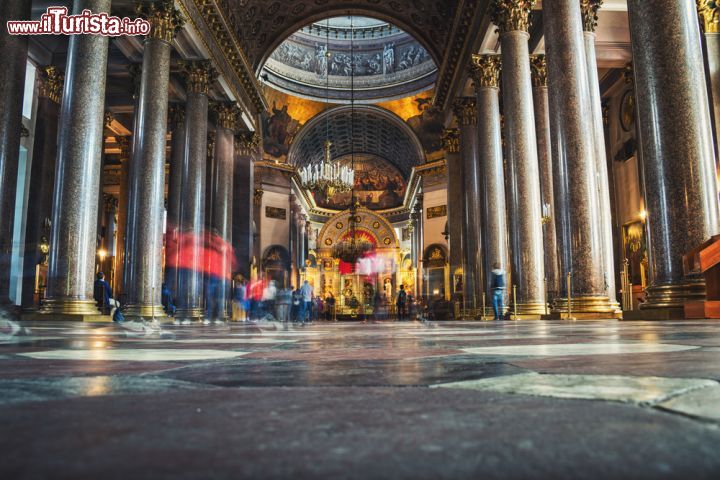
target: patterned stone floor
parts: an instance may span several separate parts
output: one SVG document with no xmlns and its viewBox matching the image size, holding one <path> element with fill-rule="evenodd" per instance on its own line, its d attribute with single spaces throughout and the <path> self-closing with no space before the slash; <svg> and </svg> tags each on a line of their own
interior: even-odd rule
<svg viewBox="0 0 720 480">
<path fill-rule="evenodd" d="M 646 322 L 569 322 L 318 323 L 304 327 L 276 325 L 166 326 L 156 330 L 105 324 L 27 323 L 19 330 L 4 323 L 0 331 L 0 478 L 472 478 L 633 478 L 720 479 L 720 321 Z"/>
</svg>

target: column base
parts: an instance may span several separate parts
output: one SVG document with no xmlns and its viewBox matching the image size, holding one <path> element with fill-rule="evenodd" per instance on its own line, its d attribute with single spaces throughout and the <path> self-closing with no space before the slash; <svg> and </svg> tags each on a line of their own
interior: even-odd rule
<svg viewBox="0 0 720 480">
<path fill-rule="evenodd" d="M 167 316 L 162 305 L 153 304 L 149 305 L 129 305 L 123 308 L 123 315 L 126 319 L 131 320 L 161 319 L 167 317 Z"/>
<path fill-rule="evenodd" d="M 602 295 L 584 295 L 571 298 L 571 310 L 572 316 L 577 316 L 574 314 L 583 314 L 587 318 L 620 318 L 622 314 L 619 304 L 610 300 L 609 297 Z M 556 298 L 554 302 L 551 314 L 555 315 L 562 314 L 567 315 L 568 311 L 568 298 Z"/>
<path fill-rule="evenodd" d="M 112 323 L 113 321 L 111 315 L 104 315 L 98 312 L 94 314 L 78 314 L 56 313 L 43 313 L 41 310 L 36 312 L 26 313 L 21 314 L 20 319 L 23 321 L 66 321 L 92 323 Z"/>
<path fill-rule="evenodd" d="M 646 302 L 640 305 L 640 310 L 665 309 L 683 309 L 686 303 L 705 300 L 706 294 L 706 289 L 704 279 L 691 279 L 679 283 L 656 285 L 652 285 L 646 289 Z"/>
<path fill-rule="evenodd" d="M 45 315 L 59 315 L 102 316 L 94 300 L 84 300 L 61 298 L 47 298 L 44 302 L 38 313 Z"/>
<path fill-rule="evenodd" d="M 514 320 L 540 320 L 542 316 L 547 314 L 549 311 L 547 304 L 539 302 L 534 302 L 532 303 L 518 303 L 517 308 L 511 305 L 508 309 L 509 319 Z"/>
<path fill-rule="evenodd" d="M 193 321 L 199 321 L 203 319 L 206 313 L 204 309 L 200 308 L 177 308 L 174 316 L 175 320 L 180 321 L 188 320 Z"/>
</svg>

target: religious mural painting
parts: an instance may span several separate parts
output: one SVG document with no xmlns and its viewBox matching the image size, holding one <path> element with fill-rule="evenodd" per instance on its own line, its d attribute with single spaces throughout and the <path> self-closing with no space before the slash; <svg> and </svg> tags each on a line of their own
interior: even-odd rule
<svg viewBox="0 0 720 480">
<path fill-rule="evenodd" d="M 381 158 L 370 155 L 356 156 L 354 161 L 355 165 L 355 177 L 354 194 L 362 206 L 372 210 L 382 210 L 396 208 L 402 205 L 407 185 L 406 181 L 399 170 L 389 162 Z M 337 210 L 343 210 L 350 207 L 351 197 L 351 192 L 338 193 L 328 196 L 323 192 L 313 192 L 316 203 L 319 207 Z M 350 165 L 351 159 L 347 157 L 339 160 L 342 165 Z"/>
<path fill-rule="evenodd" d="M 264 152 L 268 155 L 279 159 L 287 156 L 292 140 L 300 128 L 301 124 L 288 113 L 288 105 L 284 104 L 278 105 L 277 101 L 272 103 L 271 113 L 263 115 L 263 146 Z"/>
<path fill-rule="evenodd" d="M 443 128 L 443 116 L 440 109 L 432 105 L 432 98 L 419 97 L 415 99 L 419 113 L 410 118 L 406 122 L 417 136 L 421 143 L 425 152 L 430 153 L 440 150 L 442 146 L 441 141 L 441 135 Z"/>
</svg>

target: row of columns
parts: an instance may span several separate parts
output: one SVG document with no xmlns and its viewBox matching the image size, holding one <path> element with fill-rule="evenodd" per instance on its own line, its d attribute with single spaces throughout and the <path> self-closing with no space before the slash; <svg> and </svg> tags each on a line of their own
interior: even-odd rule
<svg viewBox="0 0 720 480">
<path fill-rule="evenodd" d="M 135 319 L 163 316 L 161 283 L 166 279 L 176 297 L 178 319 L 196 320 L 206 315 L 204 300 L 204 245 L 210 233 L 230 250 L 234 225 L 233 196 L 236 158 L 251 158 L 240 166 L 242 180 L 252 177 L 252 150 L 258 139 L 244 137 L 236 146 L 235 133 L 239 112 L 234 104 L 217 104 L 213 109 L 216 115 L 216 138 L 212 161 L 212 191 L 206 191 L 206 157 L 209 107 L 208 94 L 214 73 L 208 62 L 189 62 L 185 67 L 187 101 L 184 107 L 174 106 L 171 114 L 172 152 L 168 198 L 168 253 L 179 250 L 169 244 L 184 235 L 184 268 L 163 272 L 163 242 L 166 138 L 168 121 L 168 94 L 172 40 L 183 22 L 178 11 L 166 2 L 147 3 L 140 13 L 151 23 L 151 30 L 144 42 L 144 58 L 138 84 L 132 143 L 119 136 L 121 171 L 118 211 L 118 252 L 121 257 L 116 284 L 122 290 L 126 317 Z M 32 297 L 37 259 L 49 250 L 48 282 L 41 314 L 94 316 L 98 314 L 93 295 L 102 163 L 105 88 L 109 37 L 88 35 L 70 36 L 64 82 L 59 70 L 49 67 L 41 70 L 36 138 L 36 149 L 31 182 L 31 209 L 38 217 L 28 222 L 24 295 Z M 3 95 L 22 87 L 27 53 L 15 40 L 25 38 L 2 36 L 1 52 L 21 52 L 22 59 L 2 70 Z M 9 158 L 10 152 L 18 152 L 17 146 L 3 144 L 0 150 L 0 166 L 3 170 L 0 191 L 3 202 L 10 197 L 12 167 L 17 168 L 17 158 Z M 225 276 L 212 285 L 213 316 L 222 320 L 227 314 L 226 305 L 229 298 L 229 282 Z M 3 119 L 20 115 L 22 90 L 0 105 L 0 140 L 5 134 L 3 129 L 14 123 Z M 95 13 L 109 13 L 111 0 L 74 0 L 73 14 L 89 9 Z M 221 265 L 212 266 L 219 272 L 230 272 L 232 255 L 219 255 Z M 10 2 L 2 8 L 9 18 L 23 18 L 23 12 L 5 11 L 20 6 L 24 2 Z M 9 267 L 1 275 L 2 299 L 7 303 Z M 252 231 L 251 212 L 242 212 L 245 232 Z M 12 214 L 0 217 L 0 230 L 12 227 Z M 205 218 L 206 195 L 212 204 L 211 217 Z M 13 236 L 1 234 L 1 249 Z M 33 305 L 33 298 L 23 299 L 23 305 Z M 20 135 L 7 135 L 9 144 Z M 11 257 L 0 252 L 3 262 Z M 14 204 L 4 211 L 14 212 Z M 52 198 L 42 193 L 52 191 Z M 250 238 L 247 253 L 252 249 Z"/>
<path fill-rule="evenodd" d="M 511 285 L 517 289 L 510 308 L 520 318 L 536 318 L 548 311 L 548 296 L 557 312 L 567 311 L 569 295 L 574 313 L 614 316 L 620 311 L 616 298 L 610 193 L 595 49 L 595 32 L 600 0 L 559 0 L 543 4 L 546 56 L 529 56 L 528 29 L 533 0 L 494 0 L 492 21 L 498 26 L 502 55 L 475 55 L 469 69 L 477 96 L 456 99 L 455 110 L 459 131 L 446 130 L 443 137 L 448 157 L 449 189 L 465 188 L 465 209 L 450 204 L 450 223 L 462 223 L 461 240 L 451 240 L 451 247 L 463 251 L 466 308 L 478 307 L 482 295 L 491 298 L 490 270 L 510 264 Z M 697 14 L 690 1 L 656 9 L 639 0 L 628 2 L 636 70 L 639 117 L 645 164 L 645 194 L 648 207 L 651 266 L 651 283 L 645 308 L 680 308 L 684 302 L 705 295 L 702 278 L 684 276 L 681 256 L 719 231 L 717 189 L 712 134 Z M 503 158 L 501 124 L 508 144 Z M 659 32 L 676 32 L 659 38 Z"/>
</svg>

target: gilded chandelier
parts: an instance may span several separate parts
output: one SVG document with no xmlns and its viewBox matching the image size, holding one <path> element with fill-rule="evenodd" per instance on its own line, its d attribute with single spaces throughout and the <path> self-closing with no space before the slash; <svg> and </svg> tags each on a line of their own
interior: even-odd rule
<svg viewBox="0 0 720 480">
<path fill-rule="evenodd" d="M 353 203 L 350 209 L 349 224 L 348 234 L 341 240 L 334 245 L 332 252 L 332 256 L 348 264 L 355 265 L 359 259 L 363 257 L 374 249 L 373 244 L 366 239 L 357 237 L 357 224 L 359 220 L 357 213 L 357 204 L 353 197 Z"/>
<path fill-rule="evenodd" d="M 329 197 L 337 193 L 342 193 L 350 191 L 354 184 L 354 170 L 350 167 L 346 166 L 342 166 L 337 162 L 333 163 L 330 158 L 330 150 L 331 142 L 325 141 L 325 160 L 319 163 L 311 164 L 305 166 L 299 170 L 299 174 L 301 181 L 301 186 L 305 189 L 312 191 L 322 191 Z"/>
</svg>

